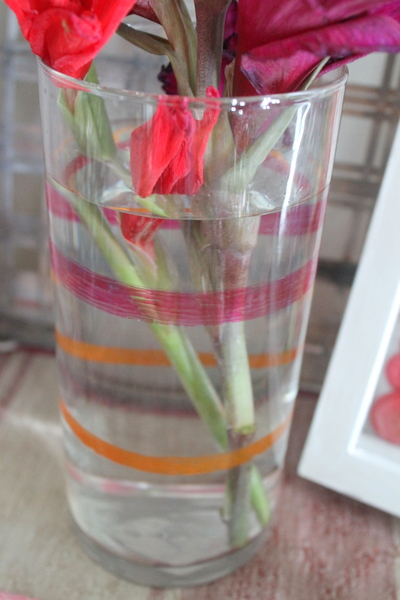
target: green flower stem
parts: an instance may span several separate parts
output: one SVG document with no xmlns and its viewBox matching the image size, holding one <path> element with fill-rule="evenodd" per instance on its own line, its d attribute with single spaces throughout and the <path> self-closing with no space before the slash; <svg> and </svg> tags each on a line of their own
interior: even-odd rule
<svg viewBox="0 0 400 600">
<path fill-rule="evenodd" d="M 154 35 L 143 32 L 128 25 L 122 22 L 117 29 L 117 34 L 124 39 L 134 45 L 145 50 L 150 53 L 156 55 L 167 56 L 170 61 L 176 78 L 179 91 L 181 95 L 189 96 L 193 96 L 193 92 L 188 79 L 186 64 L 181 64 L 180 57 L 174 50 L 168 40 Z"/>
<path fill-rule="evenodd" d="M 227 414 L 227 420 L 230 444 L 231 449 L 243 447 L 250 441 L 255 431 L 254 404 L 252 384 L 243 321 L 223 324 L 221 341 L 215 343 L 215 350 L 220 370 L 222 390 L 222 397 Z M 263 495 L 268 503 L 261 479 L 252 483 L 250 476 L 251 462 L 232 469 L 228 472 L 226 488 L 226 515 L 228 519 L 230 542 L 232 547 L 242 547 L 248 542 L 250 505 L 254 494 L 258 499 Z M 263 516 L 258 514 L 258 503 L 254 507 L 261 523 Z M 252 490 L 252 485 L 256 486 L 257 490 Z"/>
<path fill-rule="evenodd" d="M 246 189 L 253 179 L 256 172 L 259 167 L 265 160 L 280 138 L 281 138 L 297 111 L 297 105 L 286 108 L 280 106 L 280 113 L 272 123 L 270 123 L 264 133 L 260 134 L 255 141 L 246 148 L 235 163 L 221 178 L 221 187 L 237 194 Z M 328 61 L 330 57 L 325 57 L 303 83 L 300 90 L 304 91 L 308 89 Z"/>
<path fill-rule="evenodd" d="M 228 323 L 223 326 L 222 340 L 215 344 L 216 353 L 221 375 L 222 395 L 227 414 L 228 429 L 238 435 L 247 436 L 255 432 L 254 407 L 253 394 L 249 363 L 243 321 Z"/>
<path fill-rule="evenodd" d="M 197 40 L 196 33 L 184 0 L 150 0 L 150 4 L 157 16 L 165 31 L 167 37 L 176 55 L 181 68 L 186 70 L 185 76 L 187 83 L 194 95 L 196 88 L 196 66 Z"/>
<path fill-rule="evenodd" d="M 249 535 L 249 522 L 251 499 L 251 495 L 249 492 L 251 484 L 251 473 L 252 465 L 248 463 L 232 469 L 228 473 L 226 488 L 226 493 L 225 500 L 227 505 L 226 509 L 226 513 L 229 520 L 229 534 L 230 544 L 232 548 L 240 548 L 246 545 Z"/>
<path fill-rule="evenodd" d="M 155 335 L 162 345 L 184 388 L 203 421 L 215 439 L 222 448 L 227 448 L 228 444 L 226 428 L 225 413 L 218 396 L 201 363 L 193 347 L 181 328 L 157 323 L 157 310 L 147 304 L 143 310 L 147 317 L 152 319 L 149 325 Z M 146 288 L 145 284 L 127 255 L 113 235 L 100 210 L 95 204 L 83 201 L 77 194 L 60 186 L 54 179 L 50 178 L 51 185 L 69 201 L 110 267 L 121 282 L 128 286 Z"/>
<path fill-rule="evenodd" d="M 293 117 L 297 110 L 296 106 L 288 108 L 280 113 L 277 117 L 268 127 L 265 134 L 261 135 L 243 152 L 235 163 L 221 178 L 221 186 L 233 193 L 238 193 L 246 189 L 253 179 L 258 168 L 265 160 L 277 142 L 281 137 L 289 125 Z"/>
<path fill-rule="evenodd" d="M 259 218 L 217 220 L 212 223 L 206 220 L 183 223 L 182 230 L 188 249 L 193 281 L 198 289 L 216 292 L 243 288 L 247 283 L 248 266 L 251 254 L 257 240 Z M 208 331 L 212 340 L 221 378 L 222 396 L 227 415 L 227 428 L 237 434 L 247 436 L 255 431 L 253 391 L 246 342 L 244 321 L 236 321 L 208 327 Z"/>
<path fill-rule="evenodd" d="M 157 338 L 161 343 L 172 365 L 179 376 L 181 381 L 197 412 L 222 449 L 227 447 L 227 435 L 223 408 L 214 387 L 205 372 L 191 343 L 180 328 L 152 323 L 150 326 Z"/>
<path fill-rule="evenodd" d="M 229 219 L 212 222 L 200 220 L 182 224 L 182 231 L 186 241 L 189 255 L 193 280 L 198 289 L 217 291 L 240 288 L 246 285 L 249 261 L 257 238 L 259 222 L 258 218 L 250 219 Z M 253 391 L 246 342 L 244 321 L 238 321 L 207 327 L 212 340 L 221 378 L 222 397 L 227 416 L 227 426 L 229 437 L 229 446 L 232 451 L 244 446 L 249 442 L 255 431 L 255 423 Z M 257 468 L 249 463 L 230 470 L 227 475 L 224 515 L 228 523 L 230 540 L 232 547 L 242 547 L 248 540 L 250 506 L 252 505 L 262 526 L 266 525 L 269 519 L 269 504 L 260 474 Z"/>
<path fill-rule="evenodd" d="M 203 97 L 208 86 L 213 86 L 218 89 L 220 81 L 223 44 L 224 28 L 226 12 L 231 0 L 198 0 L 194 0 L 196 14 L 197 36 L 197 81 L 196 96 Z"/>
<path fill-rule="evenodd" d="M 271 507 L 265 492 L 260 472 L 254 464 L 251 467 L 251 481 L 250 485 L 251 493 L 251 502 L 261 524 L 264 526 L 269 522 L 271 515 Z"/>
</svg>

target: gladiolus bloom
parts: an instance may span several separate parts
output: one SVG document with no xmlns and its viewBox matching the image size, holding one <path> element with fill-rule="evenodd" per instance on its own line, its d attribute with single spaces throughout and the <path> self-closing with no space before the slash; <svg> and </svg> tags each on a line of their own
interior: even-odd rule
<svg viewBox="0 0 400 600">
<path fill-rule="evenodd" d="M 326 56 L 330 59 L 324 70 L 331 69 L 375 51 L 396 52 L 400 51 L 400 0 L 312 0 L 270 0 L 263 2 L 256 0 L 247 0 L 238 4 L 238 49 L 234 93 L 240 95 L 254 94 L 255 89 L 260 94 L 282 93 L 296 90 Z"/>
<path fill-rule="evenodd" d="M 60 72 L 73 77 L 82 78 L 86 75 L 92 60 L 113 34 L 136 0 L 4 0 L 15 13 L 24 36 L 30 43 L 33 53 L 40 57 L 47 65 Z"/>
<path fill-rule="evenodd" d="M 196 194 L 203 182 L 203 160 L 209 137 L 219 115 L 219 106 L 208 106 L 204 111 L 202 119 L 197 120 L 193 115 L 187 98 L 175 97 L 172 102 L 169 97 L 159 96 L 158 105 L 153 118 L 132 132 L 130 141 L 132 182 L 137 194 L 142 197 L 146 197 L 153 193 L 168 194 Z M 205 95 L 210 98 L 216 98 L 220 95 L 215 88 L 209 87 Z"/>
</svg>

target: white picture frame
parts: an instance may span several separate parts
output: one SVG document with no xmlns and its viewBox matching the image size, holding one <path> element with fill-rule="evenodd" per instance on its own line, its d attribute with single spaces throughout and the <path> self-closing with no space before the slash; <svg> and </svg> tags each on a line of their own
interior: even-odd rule
<svg viewBox="0 0 400 600">
<path fill-rule="evenodd" d="M 392 514 L 400 518 L 400 446 L 386 441 L 375 434 L 369 423 L 370 409 L 376 398 L 379 388 L 386 385 L 383 379 L 384 368 L 392 344 L 399 346 L 400 334 L 399 318 L 400 308 L 400 124 L 395 137 L 350 296 L 311 425 L 298 467 L 298 475 Z"/>
</svg>

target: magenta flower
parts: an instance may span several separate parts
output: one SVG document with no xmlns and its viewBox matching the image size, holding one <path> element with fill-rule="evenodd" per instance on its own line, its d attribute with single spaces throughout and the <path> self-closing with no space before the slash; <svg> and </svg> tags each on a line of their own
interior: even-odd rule
<svg viewBox="0 0 400 600">
<path fill-rule="evenodd" d="M 226 16 L 224 32 L 224 38 L 222 58 L 220 89 L 221 93 L 222 93 L 225 81 L 225 68 L 235 59 L 237 50 L 237 22 L 238 4 L 237 0 L 232 0 L 228 8 Z"/>
<path fill-rule="evenodd" d="M 238 46 L 234 93 L 238 95 L 282 93 L 296 90 L 325 56 L 331 58 L 323 71 L 331 69 L 375 51 L 396 52 L 400 50 L 400 0 L 269 0 L 265 3 L 258 0 L 247 0 L 238 3 Z"/>
</svg>

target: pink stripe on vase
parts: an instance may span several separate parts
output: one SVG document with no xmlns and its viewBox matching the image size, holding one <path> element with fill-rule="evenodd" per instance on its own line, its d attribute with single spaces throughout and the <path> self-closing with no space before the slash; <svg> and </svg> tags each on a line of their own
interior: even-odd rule
<svg viewBox="0 0 400 600">
<path fill-rule="evenodd" d="M 198 293 L 194 292 L 176 292 L 146 289 L 124 285 L 114 279 L 91 271 L 66 257 L 54 244 L 50 244 L 51 260 L 55 280 L 77 297 L 90 305 L 106 312 L 120 317 L 151 322 L 156 318 L 159 323 L 175 325 L 218 325 L 226 322 L 245 321 L 259 318 L 286 308 L 303 297 L 312 287 L 316 263 L 312 259 L 296 271 L 274 281 L 263 284 L 219 292 Z"/>
</svg>

